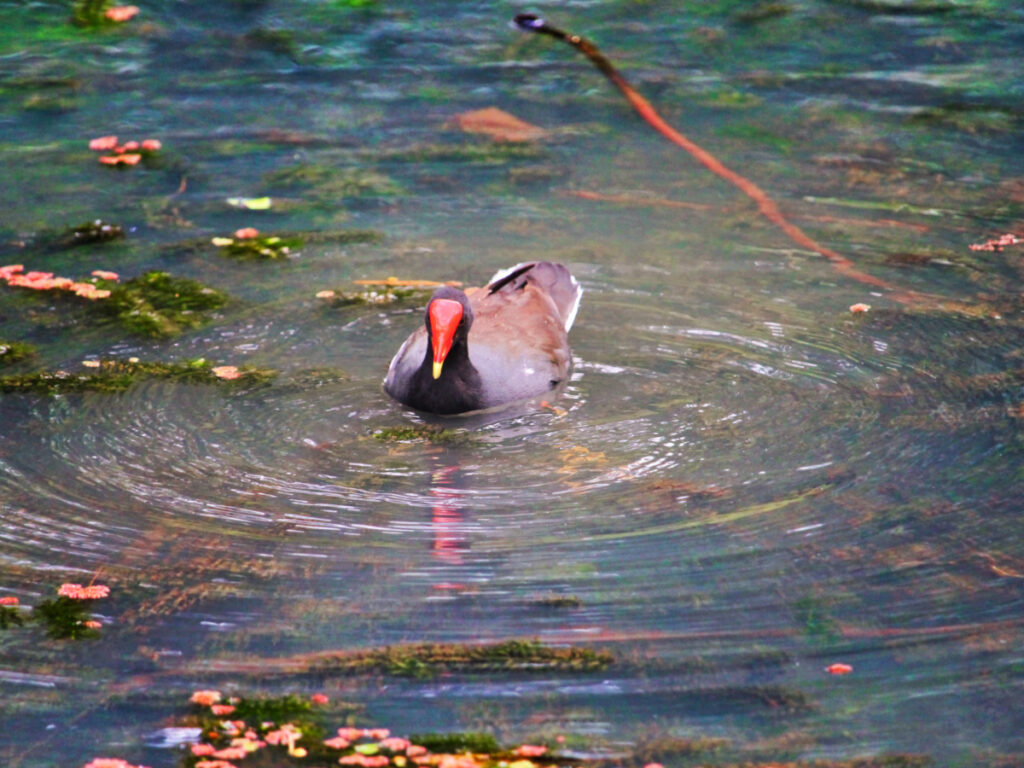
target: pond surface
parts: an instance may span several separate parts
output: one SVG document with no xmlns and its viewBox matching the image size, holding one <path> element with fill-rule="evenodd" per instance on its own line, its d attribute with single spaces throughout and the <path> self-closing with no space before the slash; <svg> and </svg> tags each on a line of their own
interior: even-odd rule
<svg viewBox="0 0 1024 768">
<path fill-rule="evenodd" d="M 182 764 L 165 737 L 200 686 L 251 694 L 320 691 L 363 708 L 354 719 L 400 732 L 485 730 L 505 743 L 561 737 L 578 756 L 621 755 L 651 737 L 692 741 L 665 765 L 923 755 L 935 765 L 1022 765 L 1024 752 L 1024 534 L 1021 530 L 1024 403 L 1024 245 L 977 251 L 968 246 L 1024 229 L 1024 10 L 1011 0 L 716 2 L 350 2 L 257 0 L 204 4 L 160 0 L 120 27 L 76 29 L 63 2 L 4 3 L 0 47 L 0 262 L 80 279 L 101 268 L 131 279 L 157 269 L 225 291 L 230 298 L 200 325 L 160 339 L 131 333 L 85 299 L 0 285 L 1 341 L 33 344 L 36 355 L 0 369 L 6 377 L 45 371 L 89 375 L 88 361 L 190 362 L 276 372 L 269 380 L 183 381 L 153 375 L 119 391 L 6 392 L 0 396 L 0 596 L 18 597 L 25 624 L 0 630 L 0 764 L 77 767 L 100 754 L 160 767 Z M 567 263 L 586 290 L 572 336 L 575 374 L 553 406 L 521 410 L 487 422 L 430 424 L 386 399 L 380 385 L 391 355 L 422 318 L 422 294 L 387 304 L 344 304 L 315 294 L 364 290 L 351 281 L 392 277 L 482 283 L 503 266 L 540 258 Z M 514 639 L 604 650 L 616 659 L 604 670 L 345 676 L 308 671 L 313 655 L 421 642 L 476 643 Z M 855 264 L 855 273 L 791 241 L 741 193 L 655 133 L 583 57 L 566 45 L 509 28 L 514 13 L 542 10 L 555 24 L 593 40 L 675 127 L 766 191 L 795 225 Z M 28 614 L 66 582 L 108 584 L 111 595 L 89 607 L 103 626 L 94 639 L 52 639 Z M 510 145 L 458 130 L 455 115 L 494 106 L 547 131 L 544 138 Z M 209 242 L 245 226 L 306 239 L 284 260 L 233 259 Z M 101 165 L 90 138 L 159 139 L 163 147 L 134 168 Z M 98 218 L 124 228 L 125 238 L 70 248 L 55 234 Z M 227 200 L 266 198 L 268 210 L 233 207 Z M 344 242 L 348 230 L 379 232 L 370 242 Z"/>
</svg>

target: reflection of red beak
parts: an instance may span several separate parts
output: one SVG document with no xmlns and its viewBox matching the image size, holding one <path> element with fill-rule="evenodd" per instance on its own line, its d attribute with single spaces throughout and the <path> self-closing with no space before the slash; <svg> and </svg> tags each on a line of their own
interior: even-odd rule
<svg viewBox="0 0 1024 768">
<path fill-rule="evenodd" d="M 431 301 L 428 312 L 432 338 L 433 356 L 433 378 L 438 379 L 441 374 L 443 364 L 451 348 L 456 331 L 462 319 L 464 310 L 462 304 L 456 300 L 438 298 Z"/>
</svg>

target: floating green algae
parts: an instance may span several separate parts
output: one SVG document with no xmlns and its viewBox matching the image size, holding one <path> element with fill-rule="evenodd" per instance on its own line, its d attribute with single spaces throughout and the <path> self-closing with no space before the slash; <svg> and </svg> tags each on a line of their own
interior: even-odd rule
<svg viewBox="0 0 1024 768">
<path fill-rule="evenodd" d="M 373 433 L 373 437 L 382 442 L 411 442 L 420 440 L 439 445 L 456 445 L 471 444 L 475 440 L 470 433 L 460 430 L 450 429 L 428 424 L 381 428 Z"/>
<path fill-rule="evenodd" d="M 202 358 L 178 363 L 155 363 L 112 360 L 92 361 L 96 367 L 87 372 L 73 373 L 64 371 L 40 372 L 17 375 L 0 376 L 0 393 L 32 393 L 52 395 L 80 392 L 115 393 L 125 391 L 135 382 L 142 379 L 158 379 L 188 383 L 206 384 L 239 382 L 248 385 L 265 382 L 277 375 L 275 371 L 214 366 Z"/>
<path fill-rule="evenodd" d="M 0 340 L 0 367 L 11 365 L 29 359 L 35 355 L 35 349 L 32 345 L 21 342 Z"/>
<path fill-rule="evenodd" d="M 604 669 L 614 662 L 611 653 L 584 648 L 547 646 L 537 641 L 525 640 L 512 640 L 491 644 L 427 643 L 339 653 L 318 656 L 310 668 L 320 671 L 332 671 L 350 675 L 363 674 L 381 674 L 422 677 L 445 673 L 521 672 L 538 673 L 553 671 L 595 671 Z"/>
<path fill-rule="evenodd" d="M 226 294 L 194 280 L 173 276 L 166 272 L 152 271 L 122 284 L 100 281 L 101 286 L 111 291 L 111 295 L 99 304 L 128 330 L 137 334 L 158 337 L 174 336 L 188 328 L 199 326 L 205 322 L 207 313 L 224 306 L 228 298 Z"/>
</svg>

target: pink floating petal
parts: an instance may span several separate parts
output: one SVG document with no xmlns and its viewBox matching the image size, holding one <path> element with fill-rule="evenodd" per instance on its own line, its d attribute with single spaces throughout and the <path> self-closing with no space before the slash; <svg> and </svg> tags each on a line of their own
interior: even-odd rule
<svg viewBox="0 0 1024 768">
<path fill-rule="evenodd" d="M 100 137 L 90 140 L 89 145 L 89 150 L 102 151 L 108 151 L 114 149 L 117 145 L 117 137 L 112 135 Z"/>
<path fill-rule="evenodd" d="M 115 6 L 108 9 L 104 14 L 107 19 L 116 22 L 123 22 L 131 19 L 139 13 L 139 7 L 132 5 L 126 6 Z"/>
</svg>

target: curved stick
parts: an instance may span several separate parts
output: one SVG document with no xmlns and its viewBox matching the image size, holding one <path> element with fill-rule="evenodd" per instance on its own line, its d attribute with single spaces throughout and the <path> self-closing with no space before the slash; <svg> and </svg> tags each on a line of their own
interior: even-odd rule
<svg viewBox="0 0 1024 768">
<path fill-rule="evenodd" d="M 823 256 L 831 262 L 840 273 L 860 282 L 891 291 L 899 290 L 885 280 L 859 270 L 848 258 L 818 243 L 797 226 L 786 219 L 772 199 L 752 181 L 727 167 L 713 155 L 676 130 L 663 119 L 649 102 L 633 88 L 593 43 L 577 35 L 570 34 L 548 24 L 536 14 L 518 14 L 513 19 L 514 25 L 522 30 L 548 35 L 568 43 L 581 52 L 616 86 L 645 121 L 667 139 L 688 152 L 713 173 L 733 184 L 756 203 L 760 213 L 782 230 L 792 241 Z M 899 293 L 893 297 L 903 302 L 909 299 L 909 294 Z"/>
</svg>

